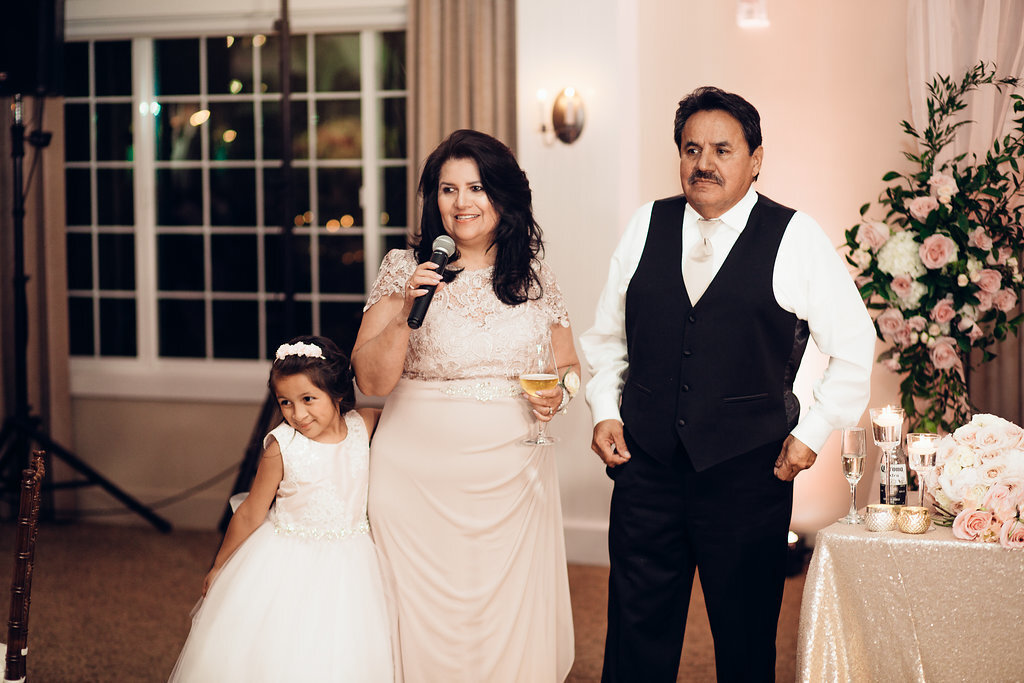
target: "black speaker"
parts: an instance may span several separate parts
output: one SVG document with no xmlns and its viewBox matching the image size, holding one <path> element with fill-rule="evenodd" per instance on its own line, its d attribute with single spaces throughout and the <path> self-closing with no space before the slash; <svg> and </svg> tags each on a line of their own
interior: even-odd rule
<svg viewBox="0 0 1024 683">
<path fill-rule="evenodd" d="M 19 94 L 26 95 L 59 95 L 63 93 L 64 0 L 4 0 L 0 15 L 0 96 Z"/>
</svg>

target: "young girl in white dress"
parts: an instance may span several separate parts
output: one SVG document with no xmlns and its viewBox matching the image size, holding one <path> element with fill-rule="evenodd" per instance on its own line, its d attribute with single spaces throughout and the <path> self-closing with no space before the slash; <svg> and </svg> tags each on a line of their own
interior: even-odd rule
<svg viewBox="0 0 1024 683">
<path fill-rule="evenodd" d="M 260 681 L 339 681 L 381 683 L 395 680 L 389 617 L 381 572 L 366 516 L 369 440 L 381 411 L 374 409 L 354 409 L 353 377 L 348 360 L 331 340 L 320 337 L 300 337 L 278 348 L 268 384 L 276 396 L 285 421 L 269 433 L 250 492 L 233 516 L 212 567 L 203 584 L 203 598 L 194 610 L 191 630 L 169 680 L 174 681 L 249 682 Z"/>
</svg>

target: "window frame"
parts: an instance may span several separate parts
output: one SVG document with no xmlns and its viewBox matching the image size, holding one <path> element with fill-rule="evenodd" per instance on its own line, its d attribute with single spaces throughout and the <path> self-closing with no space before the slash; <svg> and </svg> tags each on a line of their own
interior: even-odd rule
<svg viewBox="0 0 1024 683">
<path fill-rule="evenodd" d="M 130 398 L 150 400 L 193 400 L 219 402 L 258 402 L 265 396 L 269 360 L 161 358 L 158 354 L 157 227 L 155 129 L 148 105 L 153 99 L 153 40 L 170 37 L 197 38 L 204 42 L 209 37 L 273 32 L 260 29 L 274 23 L 252 14 L 201 18 L 194 15 L 175 18 L 139 16 L 139 11 L 103 18 L 74 15 L 84 2 L 69 0 L 66 40 L 132 40 L 132 104 L 135 154 L 132 166 L 135 201 L 135 247 L 137 326 L 137 357 L 70 357 L 70 392 L 76 398 Z M 368 293 L 383 255 L 384 236 L 406 233 L 406 227 L 386 228 L 379 224 L 383 201 L 380 171 L 390 165 L 407 165 L 409 159 L 385 159 L 378 141 L 381 97 L 402 96 L 408 101 L 408 91 L 379 90 L 376 75 L 377 39 L 382 32 L 408 31 L 404 0 L 369 3 L 344 0 L 340 12 L 337 1 L 329 8 L 306 7 L 292 12 L 291 34 L 359 32 L 363 150 L 358 166 L 363 169 L 361 201 L 365 225 L 345 233 L 364 237 L 364 291 Z M 336 167 L 310 159 L 293 162 L 294 173 L 308 172 L 314 184 L 317 167 Z M 364 301 L 365 294 L 332 295 L 332 300 Z M 315 326 L 320 316 L 316 286 L 311 297 Z M 312 209 L 316 211 L 316 184 L 310 186 Z M 275 164 L 260 160 L 254 166 L 257 172 Z M 255 232 L 262 242 L 265 226 L 258 224 Z M 92 146 L 91 173 L 98 164 Z M 93 107 L 97 99 L 92 89 L 88 99 Z M 316 267 L 316 255 L 311 253 L 312 267 Z M 316 89 L 311 75 L 309 91 Z M 207 339 L 213 334 L 208 325 Z"/>
</svg>

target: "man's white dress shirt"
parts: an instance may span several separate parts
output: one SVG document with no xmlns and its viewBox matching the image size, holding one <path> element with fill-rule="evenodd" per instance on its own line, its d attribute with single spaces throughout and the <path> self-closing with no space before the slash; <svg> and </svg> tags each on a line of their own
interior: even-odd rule
<svg viewBox="0 0 1024 683">
<path fill-rule="evenodd" d="M 797 211 L 791 220 L 779 246 L 773 276 L 773 292 L 780 307 L 808 322 L 811 336 L 820 351 L 830 357 L 826 369 L 813 388 L 814 400 L 791 434 L 818 453 L 833 429 L 857 424 L 868 402 L 875 341 L 875 328 L 847 268 L 819 225 L 807 214 Z M 625 294 L 644 250 L 653 205 L 651 201 L 635 211 L 611 259 L 608 278 L 598 302 L 594 325 L 579 338 L 591 375 L 586 387 L 586 397 L 592 411 L 594 424 L 610 418 L 621 421 L 618 404 L 628 365 L 625 326 Z M 712 238 L 714 270 L 716 274 L 740 235 L 758 198 L 752 186 L 740 201 L 720 217 L 723 222 Z M 696 222 L 701 216 L 687 203 L 683 217 L 680 269 L 690 249 L 701 240 Z"/>
</svg>

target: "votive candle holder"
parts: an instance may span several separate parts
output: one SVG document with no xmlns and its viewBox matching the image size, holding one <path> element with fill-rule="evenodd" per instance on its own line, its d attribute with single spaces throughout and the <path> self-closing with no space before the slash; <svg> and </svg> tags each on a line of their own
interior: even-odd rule
<svg viewBox="0 0 1024 683">
<path fill-rule="evenodd" d="M 905 506 L 900 509 L 897 519 L 897 526 L 901 532 L 911 534 L 921 534 L 926 532 L 930 526 L 931 522 L 928 508 L 919 506 Z"/>
<path fill-rule="evenodd" d="M 893 530 L 897 528 L 897 522 L 899 506 L 886 504 L 869 504 L 866 509 L 865 518 L 865 525 L 868 531 L 878 532 Z"/>
</svg>

